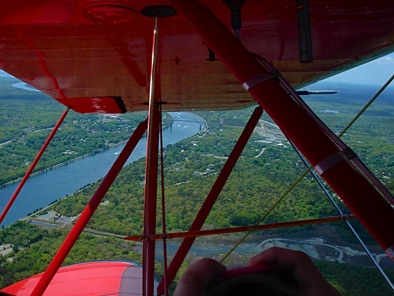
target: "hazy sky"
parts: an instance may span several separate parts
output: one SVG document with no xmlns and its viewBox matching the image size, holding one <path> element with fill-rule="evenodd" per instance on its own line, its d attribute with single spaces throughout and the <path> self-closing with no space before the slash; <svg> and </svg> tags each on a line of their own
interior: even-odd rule
<svg viewBox="0 0 394 296">
<path fill-rule="evenodd" d="M 370 62 L 347 71 L 329 78 L 328 77 L 327 81 L 340 82 L 352 83 L 373 84 L 383 85 L 394 73 L 394 53 L 392 53 L 383 57 Z"/>
<path fill-rule="evenodd" d="M 372 84 L 383 85 L 394 73 L 394 53 L 390 54 L 355 68 L 334 76 L 327 79 L 327 81 L 340 82 L 353 83 Z M 9 76 L 0 69 L 0 77 Z"/>
</svg>

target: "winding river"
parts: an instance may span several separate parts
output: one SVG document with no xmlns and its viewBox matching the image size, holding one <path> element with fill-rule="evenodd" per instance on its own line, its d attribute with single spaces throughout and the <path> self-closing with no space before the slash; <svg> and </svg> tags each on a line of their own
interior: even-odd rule
<svg viewBox="0 0 394 296">
<path fill-rule="evenodd" d="M 60 198 L 73 193 L 80 188 L 97 181 L 104 176 L 108 171 L 125 144 L 122 144 L 100 153 L 80 159 L 63 166 L 50 170 L 45 173 L 31 177 L 26 183 L 10 211 L 3 221 L 2 225 L 8 225 L 15 221 L 24 217 L 35 210 L 46 206 Z M 172 127 L 163 131 L 163 138 L 164 146 L 176 143 L 197 133 L 204 128 L 204 120 L 195 114 L 188 112 L 170 112 L 169 114 L 175 119 Z M 0 210 L 2 211 L 10 198 L 16 189 L 19 183 L 16 183 L 0 189 Z M 138 144 L 126 164 L 128 164 L 145 156 L 146 144 L 145 136 Z"/>
</svg>

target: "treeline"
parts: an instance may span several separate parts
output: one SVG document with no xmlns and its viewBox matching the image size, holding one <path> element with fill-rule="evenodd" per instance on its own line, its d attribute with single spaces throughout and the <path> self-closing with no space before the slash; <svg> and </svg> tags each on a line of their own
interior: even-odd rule
<svg viewBox="0 0 394 296">
<path fill-rule="evenodd" d="M 275 209 L 264 218 L 263 223 L 273 223 L 290 220 L 323 217 L 337 214 L 311 175 L 307 175 L 290 194 L 284 195 L 287 190 L 304 170 L 305 166 L 286 141 L 279 145 L 262 142 L 261 135 L 253 135 L 218 199 L 204 226 L 205 229 L 249 225 L 256 223 L 279 199 L 283 199 Z M 251 110 L 251 109 L 229 112 L 206 112 L 200 113 L 208 122 L 209 127 L 204 136 L 198 135 L 166 148 L 164 153 L 165 171 L 165 186 L 166 224 L 169 231 L 187 230 L 217 177 L 232 149 Z M 104 199 L 107 203 L 101 204 L 88 226 L 93 229 L 127 236 L 141 234 L 142 224 L 144 173 L 145 164 L 143 159 L 125 167 Z M 11 243 L 18 247 L 18 252 L 8 256 L 21 265 L 9 262 L 4 257 L 1 266 L 6 275 L 1 278 L 4 284 L 36 273 L 41 268 L 31 267 L 35 259 L 43 269 L 48 259 L 53 256 L 53 246 L 57 246 L 65 235 L 64 230 L 43 230 L 28 224 L 20 222 L 1 231 L 7 233 L 0 237 L 0 243 Z M 357 126 L 346 134 L 344 140 L 352 142 L 353 149 L 358 150 L 361 155 L 386 184 L 392 184 L 394 153 L 392 139 L 387 133 L 387 122 L 382 119 L 373 122 L 374 129 L 365 129 L 367 123 Z M 332 283 L 345 295 L 391 295 L 392 291 L 372 269 L 365 267 L 333 263 L 323 261 L 317 263 Z M 66 263 L 90 260 L 95 256 L 101 259 L 111 258 L 129 257 L 138 259 L 133 245 L 113 238 L 102 238 L 89 235 L 81 238 L 78 245 L 73 248 L 76 255 L 70 255 Z M 313 235 L 321 231 L 321 236 L 337 234 L 336 242 L 354 246 L 355 241 L 343 223 L 336 223 L 317 230 L 310 228 L 268 231 L 257 233 L 260 237 L 270 237 L 274 235 L 303 237 Z M 64 216 L 75 216 L 80 213 L 97 188 L 98 184 L 94 184 L 71 196 L 53 204 L 52 209 Z M 157 219 L 158 232 L 161 232 L 161 210 L 159 205 Z M 367 242 L 373 242 L 361 227 L 357 227 Z M 339 114 L 326 115 L 325 121 L 331 121 L 331 117 Z M 387 270 L 390 277 L 394 278 L 393 270 Z M 347 211 L 343 204 L 338 200 L 343 210 Z M 350 118 L 344 115 L 343 122 Z M 18 237 L 25 239 L 18 243 Z M 220 241 L 224 237 L 219 237 L 215 242 Z"/>
<path fill-rule="evenodd" d="M 25 173 L 63 112 L 66 108 L 62 105 L 40 93 L 18 89 L 10 86 L 15 80 L 11 78 L 1 78 L 0 83 L 2 87 L 0 94 L 0 119 L 1 123 L 0 144 L 0 186 L 24 176 Z M 146 112 L 142 112 L 117 116 L 92 114 L 80 114 L 70 111 L 67 117 L 33 172 L 44 171 L 56 165 L 68 162 L 80 157 L 97 153 L 106 149 L 112 145 L 126 141 L 137 124 L 146 118 Z"/>
<path fill-rule="evenodd" d="M 276 202 L 305 170 L 305 166 L 288 143 L 278 146 L 261 142 L 261 136 L 253 135 L 223 190 L 207 221 L 207 227 L 227 227 L 253 224 L 261 218 L 262 214 Z M 195 136 L 165 149 L 165 184 L 167 219 L 166 224 L 169 230 L 187 230 L 198 209 L 209 191 L 241 131 L 237 126 L 226 125 L 219 127 L 219 121 L 206 116 L 208 123 L 211 119 L 210 131 L 203 137 Z M 100 207 L 90 223 L 90 227 L 104 231 L 127 235 L 140 233 L 143 202 L 144 159 L 125 168 L 105 197 L 109 204 Z M 337 214 L 311 175 L 309 173 L 291 193 L 287 195 L 275 210 L 265 218 L 264 223 L 275 223 L 289 220 L 315 218 Z M 370 166 L 378 168 L 375 172 L 386 183 L 390 185 L 390 177 L 393 172 L 392 161 L 393 152 L 389 143 L 367 141 L 363 142 L 352 140 L 359 151 L 363 151 L 360 156 L 365 158 Z M 53 208 L 61 214 L 73 216 L 78 214 L 94 192 L 95 187 L 93 186 L 87 191 L 81 192 L 73 198 L 60 201 Z M 346 135 L 348 139 L 358 138 L 352 135 Z M 263 149 L 263 153 L 256 158 Z M 158 221 L 161 215 L 159 210 Z M 216 121 L 217 125 L 212 125 Z"/>
<path fill-rule="evenodd" d="M 6 256 L 0 256 L 0 278 L 1 288 L 9 285 L 15 282 L 44 271 L 64 239 L 67 233 L 65 229 L 50 230 L 50 231 L 43 229 L 25 222 L 19 221 L 8 227 L 3 229 L 0 233 L 0 245 L 7 243 L 11 243 L 14 245 L 13 252 Z M 141 262 L 140 253 L 134 250 L 134 244 L 111 237 L 96 236 L 88 234 L 82 234 L 78 241 L 63 264 L 63 266 L 77 263 L 98 260 L 124 260 L 132 262 Z"/>
<path fill-rule="evenodd" d="M 67 230 L 46 230 L 25 222 L 20 221 L 0 231 L 0 245 L 11 242 L 14 246 L 12 252 L 6 256 L 0 256 L 0 288 L 7 286 L 15 282 L 44 271 L 67 234 Z M 376 269 L 364 266 L 338 263 L 319 260 L 313 260 L 329 281 L 340 291 L 342 296 L 361 295 L 392 295 L 390 287 L 383 281 L 381 276 Z M 132 243 L 111 237 L 96 236 L 83 233 L 70 253 L 63 265 L 98 260 L 124 260 L 139 263 L 141 262 L 140 245 Z M 389 276 L 394 277 L 393 270 L 386 270 Z M 157 270 L 160 274 L 162 267 L 157 263 Z M 223 239 L 218 236 L 217 241 Z M 192 259 L 188 258 L 187 263 Z"/>
<path fill-rule="evenodd" d="M 376 268 L 377 267 L 368 267 L 359 265 L 343 264 L 320 260 L 314 260 L 314 262 L 330 283 L 339 291 L 341 296 L 369 296 L 392 295 L 392 290 L 388 283 L 383 280 L 382 276 Z M 391 270 L 384 270 L 391 278 L 394 278 L 394 272 Z"/>
<path fill-rule="evenodd" d="M 265 152 L 258 158 L 254 158 L 262 148 L 255 135 L 219 197 L 217 203 L 208 217 L 207 224 L 217 227 L 227 227 L 254 224 L 271 205 L 277 200 L 305 169 L 302 163 L 292 152 L 290 146 L 283 148 L 279 146 L 267 146 Z M 227 127 L 221 131 L 213 132 L 202 138 L 194 137 L 179 143 L 166 150 L 164 159 L 165 163 L 166 199 L 167 220 L 166 225 L 169 230 L 187 230 L 210 189 L 231 150 L 235 133 L 239 135 L 240 128 Z M 140 233 L 143 203 L 144 159 L 125 168 L 105 197 L 108 204 L 100 206 L 96 214 L 88 226 L 98 230 L 127 235 Z M 332 207 L 311 177 L 307 177 L 297 187 L 264 222 L 272 223 L 296 219 L 313 218 L 335 214 Z M 71 198 L 61 200 L 53 206 L 54 210 L 63 215 L 74 216 L 78 214 L 92 195 L 97 184 Z M 160 221 L 161 215 L 159 210 L 158 221 Z M 158 229 L 162 228 L 159 222 Z"/>
</svg>

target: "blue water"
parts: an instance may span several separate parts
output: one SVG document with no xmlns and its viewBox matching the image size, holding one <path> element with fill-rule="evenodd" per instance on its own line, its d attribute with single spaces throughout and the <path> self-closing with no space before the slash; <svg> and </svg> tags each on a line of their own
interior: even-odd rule
<svg viewBox="0 0 394 296">
<path fill-rule="evenodd" d="M 26 183 L 2 224 L 3 225 L 8 225 L 15 221 L 24 217 L 28 214 L 39 208 L 44 207 L 56 200 L 72 193 L 86 185 L 97 181 L 106 174 L 124 146 L 124 144 L 112 148 L 104 152 L 89 156 L 66 165 L 54 169 L 47 172 L 30 178 Z M 169 114 L 175 119 L 172 129 L 167 129 L 163 131 L 163 138 L 164 146 L 177 143 L 182 140 L 198 133 L 203 126 L 203 119 L 193 113 L 183 112 L 173 112 Z M 2 211 L 17 187 L 19 182 L 0 189 L 0 210 Z M 146 138 L 143 138 L 133 152 L 127 162 L 128 164 L 145 156 L 146 148 Z"/>
<path fill-rule="evenodd" d="M 39 208 L 44 207 L 56 200 L 65 196 L 73 193 L 80 188 L 86 185 L 97 181 L 105 175 L 123 147 L 122 145 L 110 149 L 106 151 L 77 161 L 33 177 L 26 183 L 25 187 L 21 192 L 13 207 L 5 219 L 3 225 L 8 225 L 14 221 L 24 217 L 29 213 Z M 373 95 L 379 88 L 379 86 L 359 85 L 353 85 L 321 81 L 304 89 L 319 90 L 334 90 L 338 92 L 337 94 L 327 95 L 312 95 L 303 97 L 307 101 L 313 101 L 328 102 L 327 109 L 315 111 L 325 113 L 332 113 L 334 117 L 337 111 L 334 107 L 338 104 L 342 106 L 360 104 L 362 107 Z M 203 119 L 192 113 L 184 112 L 174 112 L 170 113 L 175 119 L 172 130 L 168 129 L 163 132 L 163 136 L 165 145 L 176 143 L 199 132 Z M 15 190 L 18 184 L 14 184 L 0 189 L 0 210 L 2 210 Z M 381 104 L 393 104 L 394 87 L 390 87 L 379 97 L 378 102 Z M 145 155 L 145 139 L 136 148 L 127 163 L 137 160 Z M 378 111 L 382 114 L 382 109 Z"/>
</svg>

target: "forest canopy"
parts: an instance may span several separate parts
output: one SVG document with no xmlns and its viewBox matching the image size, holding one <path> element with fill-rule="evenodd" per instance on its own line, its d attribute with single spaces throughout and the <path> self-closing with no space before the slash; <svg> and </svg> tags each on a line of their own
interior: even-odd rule
<svg viewBox="0 0 394 296">
<path fill-rule="evenodd" d="M 264 115 L 244 150 L 240 159 L 222 191 L 203 228 L 208 229 L 253 225 L 264 216 L 263 224 L 338 215 L 336 211 L 311 174 L 307 174 L 295 188 L 269 214 L 265 214 L 287 191 L 307 167 L 268 116 Z M 237 111 L 197 112 L 207 123 L 207 129 L 197 135 L 165 148 L 163 155 L 164 160 L 166 225 L 169 232 L 188 230 L 196 214 L 221 170 L 254 107 Z M 144 187 L 145 159 L 141 160 L 125 167 L 109 191 L 88 225 L 90 233 L 83 234 L 64 264 L 101 259 L 118 259 L 141 262 L 141 247 L 139 242 L 131 243 L 118 238 L 126 236 L 141 234 Z M 0 155 L 2 162 L 0 169 L 0 185 L 21 177 L 64 107 L 45 97 L 27 92 L 21 93 L 0 91 L 0 119 L 4 123 L 0 137 Z M 98 152 L 127 139 L 138 122 L 146 117 L 146 113 L 117 116 L 88 115 L 83 116 L 71 113 L 36 171 L 74 159 L 79 156 Z M 52 229 L 34 226 L 32 222 L 19 221 L 0 230 L 0 245 L 12 244 L 12 252 L 0 257 L 0 278 L 2 287 L 44 270 L 68 231 L 67 227 Z M 394 152 L 393 123 L 394 105 L 392 101 L 384 101 L 372 108 L 344 135 L 344 139 L 387 187 L 394 193 Z M 316 263 L 330 281 L 345 295 L 391 295 L 381 278 L 370 266 L 359 263 L 342 263 L 318 259 Z M 275 238 L 302 239 L 324 235 L 326 244 L 340 245 L 359 251 L 354 238 L 342 222 L 316 227 L 305 227 L 271 231 L 258 232 L 247 242 L 256 245 L 262 241 Z M 345 101 L 329 97 L 306 98 L 308 103 L 331 129 L 338 133 L 362 106 L 363 97 Z M 78 217 L 100 183 L 95 183 L 74 194 L 55 203 L 48 209 L 61 216 Z M 220 256 L 214 252 L 217 246 L 236 241 L 239 235 L 218 236 L 200 243 L 201 249 L 212 249 L 211 256 Z M 372 239 L 356 221 L 355 227 L 374 252 L 381 252 Z M 247 255 L 238 254 L 231 257 L 232 263 L 245 262 Z M 157 217 L 157 231 L 162 232 L 162 215 L 160 204 Z M 331 194 L 345 213 L 350 213 L 332 191 Z M 393 267 L 386 269 L 390 277 L 394 278 Z M 162 267 L 158 261 L 157 272 L 162 273 Z M 320 111 L 337 110 L 338 113 Z M 36 213 L 34 218 L 38 218 L 42 213 Z M 68 150 L 75 153 L 64 154 Z"/>
</svg>

